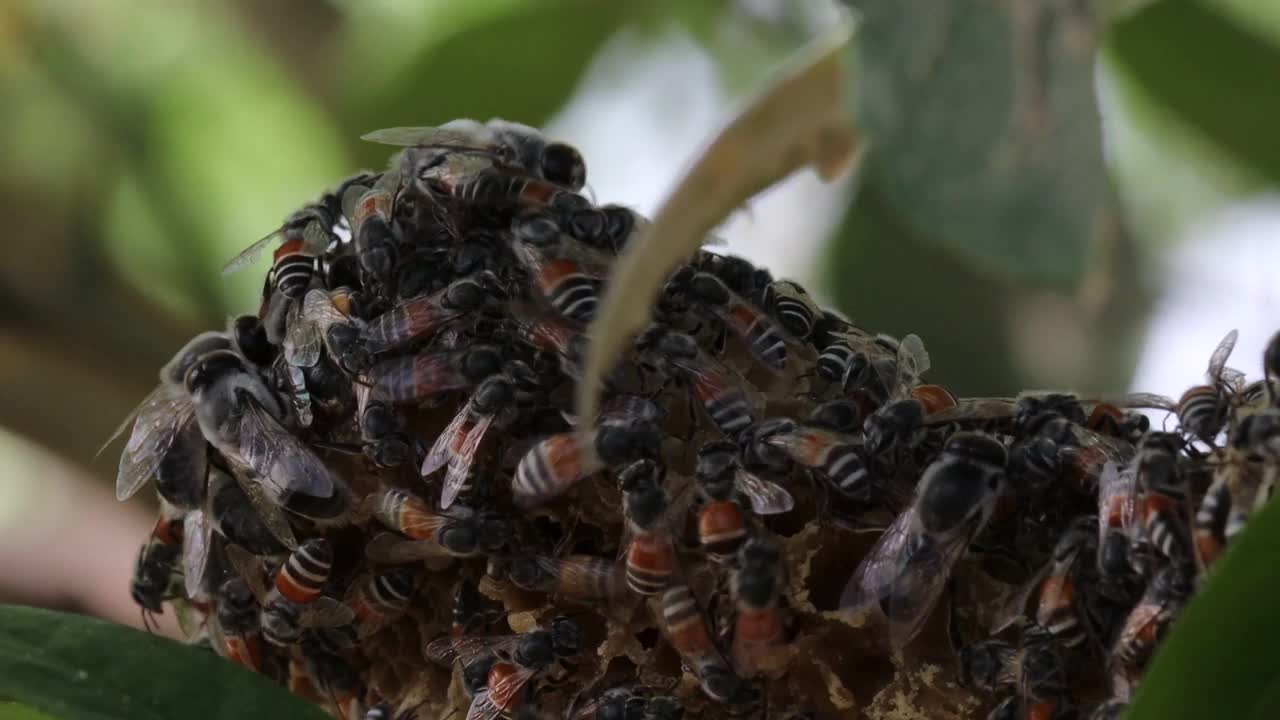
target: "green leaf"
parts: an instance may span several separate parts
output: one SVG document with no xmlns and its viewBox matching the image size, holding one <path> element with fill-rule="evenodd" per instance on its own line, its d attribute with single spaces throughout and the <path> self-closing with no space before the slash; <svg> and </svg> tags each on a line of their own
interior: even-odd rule
<svg viewBox="0 0 1280 720">
<path fill-rule="evenodd" d="M 859 0 L 852 3 L 863 12 L 859 89 L 860 126 L 878 150 L 866 170 L 884 189 L 888 200 L 919 234 L 959 251 L 975 263 L 1023 279 L 1068 286 L 1079 280 L 1088 264 L 1099 231 L 1115 213 L 1103 159 L 1100 125 L 1093 90 L 1093 20 L 1076 10 L 1085 4 L 1022 1 L 993 4 L 984 0 Z"/>
<path fill-rule="evenodd" d="M 1273 182 L 1280 181 L 1280 144 L 1274 139 L 1280 118 L 1280 98 L 1275 91 L 1275 69 L 1280 67 L 1280 50 L 1207 6 L 1197 3 L 1157 2 L 1118 23 L 1110 30 L 1106 50 L 1118 73 L 1128 73 L 1149 96 L 1240 164 Z"/>
<path fill-rule="evenodd" d="M 57 720 L 57 719 L 27 706 L 14 703 L 0 702 L 0 720 Z"/>
<path fill-rule="evenodd" d="M 1280 665 L 1276 665 L 1276 648 L 1280 646 L 1280 616 L 1275 611 L 1275 598 L 1280 595 L 1280 574 L 1276 570 L 1275 550 L 1280 546 L 1280 503 L 1272 502 L 1251 517 L 1250 522 L 1215 566 L 1209 581 L 1178 618 L 1146 673 L 1126 720 L 1167 720 L 1215 718 L 1258 720 L 1275 717 L 1280 704 Z"/>
<path fill-rule="evenodd" d="M 66 720 L 239 720 L 243 718 L 276 718 L 294 720 L 322 720 L 327 717 L 320 709 L 297 698 L 258 675 L 207 651 L 88 617 L 17 606 L 0 606 L 0 698 L 11 699 Z"/>
</svg>

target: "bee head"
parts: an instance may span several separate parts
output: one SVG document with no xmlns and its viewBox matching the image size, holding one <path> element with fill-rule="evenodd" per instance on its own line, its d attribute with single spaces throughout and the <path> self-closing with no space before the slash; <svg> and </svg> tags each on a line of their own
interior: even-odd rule
<svg viewBox="0 0 1280 720">
<path fill-rule="evenodd" d="M 226 378 L 246 371 L 244 359 L 231 349 L 213 351 L 200 356 L 189 368 L 184 375 L 183 382 L 188 392 L 194 392 L 205 389 Z"/>
</svg>

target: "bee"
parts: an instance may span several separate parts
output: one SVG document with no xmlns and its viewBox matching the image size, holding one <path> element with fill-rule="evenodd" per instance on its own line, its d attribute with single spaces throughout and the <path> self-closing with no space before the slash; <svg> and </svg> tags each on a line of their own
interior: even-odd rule
<svg viewBox="0 0 1280 720">
<path fill-rule="evenodd" d="M 794 506 L 794 499 L 786 489 L 743 469 L 739 461 L 737 446 L 730 441 L 710 441 L 699 448 L 695 479 L 706 501 L 698 513 L 699 539 L 709 558 L 721 564 L 728 562 L 737 552 L 738 547 L 747 535 L 746 519 L 736 496 L 740 494 L 748 499 L 754 512 L 761 515 L 775 514 L 790 511 Z"/>
<path fill-rule="evenodd" d="M 354 720 L 366 716 L 362 700 L 365 691 L 364 684 L 359 674 L 345 658 L 326 648 L 316 640 L 314 634 L 307 634 L 299 645 L 300 668 L 306 681 L 322 696 L 326 696 L 333 706 L 337 717 Z"/>
<path fill-rule="evenodd" d="M 1144 540 L 1148 541 L 1168 560 L 1189 572 L 1195 567 L 1195 553 L 1190 527 L 1190 504 L 1188 479 L 1179 464 L 1179 453 L 1184 442 L 1180 436 L 1170 433 L 1149 433 L 1144 439 L 1135 461 L 1137 468 L 1136 479 L 1140 496 L 1138 518 Z"/>
<path fill-rule="evenodd" d="M 623 589 L 622 578 L 613 562 L 605 558 L 589 555 L 570 555 L 563 557 L 551 557 L 543 555 L 531 554 L 514 556 L 506 559 L 506 577 L 516 586 L 528 591 L 546 593 L 578 600 L 594 601 L 599 600 L 611 600 L 619 598 Z"/>
<path fill-rule="evenodd" d="M 1220 469 L 1215 472 L 1214 480 L 1201 499 L 1193 519 L 1193 539 L 1197 558 L 1204 568 L 1208 569 L 1215 563 L 1225 550 L 1227 542 L 1227 529 L 1233 510 L 1233 502 L 1228 473 Z"/>
<path fill-rule="evenodd" d="M 625 543 L 625 575 L 628 587 L 634 592 L 643 596 L 654 595 L 662 591 L 671 581 L 675 567 L 675 549 L 670 530 L 666 522 L 670 499 L 662 486 L 663 469 L 651 460 L 639 460 L 622 471 L 619 477 L 619 486 L 623 493 L 623 513 L 627 523 L 628 539 Z"/>
<path fill-rule="evenodd" d="M 544 503 L 562 494 L 583 478 L 593 473 L 638 459 L 657 456 L 661 433 L 649 418 L 606 417 L 588 434 L 573 431 L 557 434 L 543 440 L 530 449 L 519 462 L 512 483 L 513 498 L 518 506 L 528 507 Z"/>
<path fill-rule="evenodd" d="M 840 494 L 854 500 L 864 501 L 870 498 L 873 489 L 872 480 L 861 444 L 855 436 L 846 435 L 813 423 L 798 424 L 788 418 L 776 418 L 762 422 L 743 435 L 747 455 L 767 466 L 783 470 L 791 463 L 813 470 Z"/>
<path fill-rule="evenodd" d="M 496 163 L 547 181 L 576 192 L 585 185 L 586 168 L 581 154 L 573 147 L 561 142 L 550 141 L 535 128 L 495 118 L 483 124 L 471 119 L 454 120 L 439 127 L 407 127 L 383 129 L 366 134 L 362 139 L 383 144 L 464 153 L 478 153 L 491 156 Z"/>
<path fill-rule="evenodd" d="M 628 241 L 649 222 L 630 209 L 617 205 L 606 205 L 598 207 L 589 207 L 577 208 L 564 213 L 559 219 L 562 229 L 576 240 L 596 249 L 616 255 L 622 251 Z"/>
<path fill-rule="evenodd" d="M 397 357 L 381 361 L 370 369 L 366 379 L 372 398 L 400 405 L 417 404 L 449 391 L 472 387 L 490 376 L 502 371 L 502 356 L 498 348 L 492 345 L 478 344 L 464 349 Z"/>
<path fill-rule="evenodd" d="M 1190 597 L 1192 590 L 1190 580 L 1176 566 L 1167 566 L 1154 575 L 1141 599 L 1125 619 L 1111 654 L 1113 685 L 1117 697 L 1127 699 L 1137 685 L 1147 663 L 1172 623 Z"/>
<path fill-rule="evenodd" d="M 116 487 L 117 500 L 123 501 L 132 497 L 150 480 L 162 473 L 166 478 L 157 484 L 173 489 L 167 493 L 183 507 L 197 507 L 204 496 L 204 487 L 190 484 L 205 477 L 204 469 L 206 441 L 195 418 L 195 407 L 183 384 L 186 374 L 202 357 L 211 352 L 233 350 L 233 341 L 227 333 L 206 332 L 191 340 L 160 372 L 160 385 L 148 395 L 113 434 L 108 444 L 121 434 L 132 420 L 132 430 L 120 459 Z M 165 462 L 172 452 L 173 460 Z"/>
<path fill-rule="evenodd" d="M 687 294 L 696 306 L 709 310 L 727 329 L 746 343 L 755 358 L 762 364 L 774 371 L 784 370 L 787 363 L 788 350 L 782 329 L 770 316 L 731 290 L 723 280 L 710 272 L 694 272 L 687 279 L 679 278 L 673 282 L 683 282 L 687 288 Z"/>
<path fill-rule="evenodd" d="M 266 651 L 260 631 L 260 606 L 246 582 L 240 577 L 230 577 L 221 584 L 213 595 L 214 613 L 209 624 L 210 634 L 216 652 L 231 661 L 256 672 L 262 672 L 264 668 L 264 655 Z"/>
<path fill-rule="evenodd" d="M 857 378 L 861 376 L 865 367 L 873 367 L 895 357 L 898 352 L 897 341 L 886 335 L 875 335 L 862 330 L 833 312 L 828 311 L 815 321 L 812 334 L 815 346 L 820 352 L 814 371 L 821 378 L 832 383 L 842 383 L 846 377 Z"/>
<path fill-rule="evenodd" d="M 746 384 L 742 378 L 719 362 L 705 354 L 691 336 L 655 325 L 637 337 L 636 346 L 664 376 L 689 385 L 693 394 L 716 426 L 728 437 L 733 438 L 755 422 L 756 404 L 745 390 Z"/>
<path fill-rule="evenodd" d="M 398 411 L 388 402 L 370 398 L 371 391 L 368 385 L 356 384 L 355 391 L 357 425 L 359 429 L 361 446 L 365 455 L 379 468 L 396 468 L 408 462 L 413 453 L 411 440 L 405 432 L 404 424 Z"/>
<path fill-rule="evenodd" d="M 135 603 L 141 608 L 144 627 L 151 629 L 153 614 L 163 614 L 163 602 L 182 597 L 182 540 L 178 529 L 179 525 L 162 514 L 147 540 L 139 550 L 130 584 L 130 594 Z"/>
<path fill-rule="evenodd" d="M 794 337 L 799 340 L 805 340 L 810 337 L 822 312 L 822 308 L 812 299 L 804 288 L 794 281 L 778 280 L 766 285 L 762 297 L 763 305 L 783 327 Z"/>
<path fill-rule="evenodd" d="M 895 359 L 891 366 L 892 372 L 879 373 L 877 388 L 885 389 L 885 402 L 864 420 L 865 449 L 871 455 L 881 455 L 896 447 L 908 448 L 917 445 L 926 416 L 957 405 L 954 396 L 940 386 L 926 386 L 916 394 L 911 391 L 919 385 L 919 377 L 930 368 L 929 356 L 918 336 L 911 334 L 903 338 L 898 345 Z M 866 388 L 868 380 L 859 380 L 858 385 Z M 890 367 L 889 362 L 882 362 L 879 369 Z"/>
<path fill-rule="evenodd" d="M 517 302 L 509 304 L 509 309 L 514 319 L 519 339 L 536 350 L 554 354 L 559 358 L 561 370 L 572 379 L 580 378 L 586 350 L 585 338 L 581 332 L 558 315 L 542 311 L 527 303 Z"/>
<path fill-rule="evenodd" d="M 962 686 L 987 692 L 1013 690 L 1020 704 L 1033 706 L 1036 702 L 1060 697 L 1067 689 L 1067 670 L 1062 649 L 1047 628 L 1034 624 L 1027 627 L 1017 647 L 998 639 L 989 639 L 969 644 L 958 651 L 959 681 Z"/>
<path fill-rule="evenodd" d="M 354 186 L 346 189 L 340 199 L 344 214 L 349 220 L 352 238 L 358 263 L 363 277 L 372 281 L 363 283 L 367 286 L 384 286 L 389 283 L 398 257 L 396 236 L 393 229 L 393 210 L 395 195 L 400 183 L 400 178 L 397 172 L 386 172 L 369 186 Z"/>
<path fill-rule="evenodd" d="M 363 333 L 364 348 L 371 354 L 378 354 L 393 350 L 428 337 L 446 325 L 481 307 L 493 293 L 497 292 L 497 278 L 490 273 L 457 279 L 437 292 L 401 302 L 369 322 Z"/>
<path fill-rule="evenodd" d="M 877 604 L 890 622 L 890 638 L 895 646 L 901 648 L 917 634 L 937 601 L 955 563 L 973 537 L 985 527 L 1003 487 L 1006 450 L 1000 442 L 986 434 L 962 431 L 951 434 L 940 456 L 923 470 L 912 505 L 895 520 L 860 564 L 843 593 L 839 606 L 844 612 L 855 613 Z"/>
<path fill-rule="evenodd" d="M 304 628 L 344 626 L 355 618 L 352 610 L 337 600 L 322 594 L 324 584 L 328 581 L 333 565 L 332 547 L 322 537 L 304 541 L 276 571 L 270 589 L 263 582 L 261 560 L 235 545 L 227 546 L 228 558 L 261 606 L 260 622 L 263 638 L 270 644 L 283 647 L 297 643 Z"/>
<path fill-rule="evenodd" d="M 1132 570 L 1130 555 L 1130 544 L 1138 523 L 1136 467 L 1108 461 L 1099 476 L 1098 489 L 1098 543 L 1097 566 L 1101 578 L 1114 580 L 1127 576 Z"/>
<path fill-rule="evenodd" d="M 432 639 L 423 646 L 423 655 L 429 662 L 447 668 L 457 664 L 465 668 L 472 665 L 486 656 L 495 655 L 527 661 L 540 657 L 547 658 L 543 665 L 547 665 L 557 658 L 571 658 L 582 649 L 582 637 L 580 625 L 568 618 L 558 617 L 553 619 L 549 627 L 540 628 L 523 633 L 492 636 L 465 635 L 457 637 L 448 635 Z"/>
<path fill-rule="evenodd" d="M 443 514 L 431 512 L 421 500 L 401 490 L 383 489 L 366 498 L 365 511 L 396 533 L 378 533 L 366 545 L 366 557 L 375 562 L 393 564 L 413 562 L 430 557 L 471 557 L 484 550 L 497 550 L 509 539 L 511 529 L 508 523 L 490 512 L 477 513 L 469 508 L 458 506 Z"/>
<path fill-rule="evenodd" d="M 447 465 L 447 469 L 441 490 L 440 507 L 447 510 L 465 487 L 475 455 L 486 433 L 497 417 L 514 402 L 516 393 L 514 381 L 507 375 L 493 375 L 481 382 L 463 407 L 440 434 L 423 462 L 420 473 L 424 477 Z"/>
<path fill-rule="evenodd" d="M 353 611 L 358 637 L 363 638 L 373 634 L 398 617 L 407 607 L 415 592 L 416 572 L 409 568 L 398 568 L 376 574 L 350 589 L 345 603 Z"/>
<path fill-rule="evenodd" d="M 704 694 L 717 702 L 725 703 L 738 694 L 743 682 L 734 674 L 716 648 L 699 603 L 687 584 L 679 582 L 670 585 L 662 594 L 661 611 L 664 631 L 672 648 L 678 653 L 685 667 L 697 677 Z"/>
<path fill-rule="evenodd" d="M 781 552 L 774 543 L 758 538 L 747 540 L 738 551 L 737 564 L 731 576 L 731 590 L 736 609 L 731 654 L 735 668 L 746 677 L 775 673 L 780 670 L 787 657 L 780 647 L 784 643 L 785 620 L 780 601 L 784 579 Z"/>
<path fill-rule="evenodd" d="M 513 223 L 513 248 L 517 258 L 532 276 L 533 284 L 549 306 L 562 316 L 577 323 L 588 323 L 593 318 L 598 303 L 600 287 L 608 267 L 608 258 L 564 233 L 553 219 L 541 213 L 519 217 Z"/>
<path fill-rule="evenodd" d="M 1069 649 L 1085 641 L 1089 628 L 1082 622 L 1084 595 L 1087 591 L 1092 571 L 1095 567 L 1098 550 L 1096 529 L 1097 519 L 1092 516 L 1084 516 L 1076 519 L 1067 529 L 1054 548 L 1049 573 L 1040 585 L 1036 621 L 1051 637 Z"/>
<path fill-rule="evenodd" d="M 1182 395 L 1177 404 L 1177 416 L 1182 430 L 1191 436 L 1210 445 L 1226 425 L 1233 396 L 1241 390 L 1244 384 L 1244 375 L 1239 371 L 1225 366 L 1238 338 L 1238 331 L 1232 329 L 1220 342 L 1211 357 L 1206 372 L 1207 384 L 1191 387 Z"/>
<path fill-rule="evenodd" d="M 370 353 L 363 339 L 363 323 L 353 316 L 352 293 L 347 287 L 332 290 L 312 289 L 303 297 L 299 315 L 291 320 L 282 346 L 285 358 L 289 366 L 301 369 L 314 367 L 321 361 L 323 348 L 336 366 L 349 376 L 355 375 L 370 364 Z"/>
</svg>

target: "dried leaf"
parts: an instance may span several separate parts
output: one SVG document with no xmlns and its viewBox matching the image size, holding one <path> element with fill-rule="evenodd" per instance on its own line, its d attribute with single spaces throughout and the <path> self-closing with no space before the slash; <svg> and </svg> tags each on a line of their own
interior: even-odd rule
<svg viewBox="0 0 1280 720">
<path fill-rule="evenodd" d="M 588 332 L 592 340 L 577 398 L 578 417 L 585 419 L 581 429 L 587 431 L 595 417 L 600 381 L 625 348 L 630 337 L 645 325 L 658 290 L 669 272 L 706 242 L 707 234 L 740 203 L 806 165 L 812 165 L 824 181 L 834 179 L 851 167 L 858 144 L 847 95 L 850 84 L 847 64 L 853 33 L 853 21 L 847 17 L 835 30 L 802 50 L 774 81 L 723 129 L 674 189 L 649 226 L 626 249 L 607 282 L 600 311 Z"/>
</svg>

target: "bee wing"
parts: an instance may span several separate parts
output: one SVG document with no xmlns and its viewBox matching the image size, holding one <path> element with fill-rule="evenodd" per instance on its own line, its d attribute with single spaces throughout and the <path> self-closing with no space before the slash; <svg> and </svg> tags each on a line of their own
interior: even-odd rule
<svg viewBox="0 0 1280 720">
<path fill-rule="evenodd" d="M 211 636 L 216 625 L 212 616 L 207 617 L 183 598 L 175 598 L 169 601 L 174 611 L 180 631 L 188 642 L 195 642 L 203 627 Z"/>
<path fill-rule="evenodd" d="M 222 270 L 222 275 L 229 275 L 239 271 L 254 263 L 275 237 L 279 236 L 283 227 L 273 230 L 240 252 L 226 263 Z"/>
<path fill-rule="evenodd" d="M 246 585 L 260 604 L 264 605 L 267 601 L 270 590 L 264 580 L 262 559 L 250 553 L 242 547 L 228 543 L 225 549 L 227 558 L 237 575 L 245 581 Z"/>
<path fill-rule="evenodd" d="M 399 347 L 414 340 L 426 337 L 443 326 L 462 315 L 461 311 L 446 307 L 442 302 L 448 288 L 429 295 L 418 297 L 402 303 L 369 322 L 365 328 L 362 336 L 370 353 L 377 354 Z"/>
<path fill-rule="evenodd" d="M 475 134 L 463 131 L 438 127 L 395 127 L 376 130 L 361 136 L 362 140 L 380 144 L 404 147 L 414 147 L 433 146 L 447 149 L 453 147 L 462 150 L 483 150 L 476 146 L 477 138 Z"/>
<path fill-rule="evenodd" d="M 446 510 L 456 498 L 458 493 L 464 486 L 476 453 L 487 431 L 494 421 L 495 414 L 482 414 L 477 418 L 467 434 L 458 452 L 449 460 L 441 496 L 441 507 Z"/>
<path fill-rule="evenodd" d="M 366 558 L 376 563 L 391 564 L 405 564 L 419 561 L 433 557 L 442 557 L 450 555 L 439 544 L 431 540 L 410 540 L 389 532 L 383 532 L 376 535 L 367 543 L 365 551 Z"/>
<path fill-rule="evenodd" d="M 1025 616 L 1027 603 L 1035 592 L 1039 589 L 1042 582 L 1048 575 L 1052 567 L 1052 562 L 1046 562 L 1038 571 L 1021 586 L 1009 599 L 994 618 L 992 627 L 989 634 L 993 636 L 1014 625 L 1017 621 Z"/>
<path fill-rule="evenodd" d="M 839 606 L 843 610 L 854 613 L 867 609 L 887 596 L 901 574 L 901 566 L 915 521 L 915 510 L 913 506 L 898 516 L 884 532 L 858 566 L 853 576 L 843 591 Z"/>
<path fill-rule="evenodd" d="M 1176 401 L 1167 396 L 1151 393 L 1131 393 L 1119 398 L 1118 407 L 1153 409 L 1173 411 L 1178 407 Z"/>
<path fill-rule="evenodd" d="M 495 683 L 491 684 L 486 690 L 477 694 L 468 713 L 467 720 L 492 720 L 500 715 L 501 711 L 498 707 L 499 703 L 504 706 L 511 706 L 511 700 L 523 692 L 525 687 L 538 672 L 534 669 L 522 667 L 512 673 L 504 676 Z M 485 706 L 477 710 L 477 701 Z M 473 713 L 480 713 L 473 718 Z"/>
<path fill-rule="evenodd" d="M 1247 378 L 1244 372 L 1234 368 L 1226 367 L 1220 371 L 1218 377 L 1222 384 L 1226 387 L 1233 393 L 1238 393 L 1242 391 L 1247 383 Z"/>
<path fill-rule="evenodd" d="M 940 538 L 933 538 L 931 549 L 923 554 L 916 553 L 907 558 L 903 571 L 888 599 L 886 613 L 889 619 L 890 639 L 895 648 L 901 649 L 917 635 L 934 608 L 943 590 L 956 562 L 963 553 L 970 539 L 970 532 L 959 532 Z"/>
<path fill-rule="evenodd" d="M 243 471 L 231 473 L 244 491 L 250 503 L 272 535 L 291 551 L 298 548 L 298 542 L 286 514 L 260 482 L 250 477 L 247 468 Z"/>
<path fill-rule="evenodd" d="M 208 564 L 212 534 L 212 523 L 203 509 L 188 511 L 184 519 L 183 526 L 182 561 L 185 589 L 188 598 L 197 598 L 201 592 L 201 584 Z"/>
<path fill-rule="evenodd" d="M 892 392 L 903 394 L 931 367 L 930 357 L 920 337 L 914 334 L 908 334 L 898 344 L 896 363 L 896 377 L 893 385 L 889 386 Z"/>
<path fill-rule="evenodd" d="M 1010 420 L 1016 415 L 1016 401 L 1011 398 L 970 398 L 961 400 L 953 407 L 928 415 L 925 420 L 925 425 L 943 425 L 956 422 L 999 420 Z"/>
<path fill-rule="evenodd" d="M 116 490 L 117 499 L 122 501 L 131 497 L 153 476 L 180 433 L 194 422 L 194 407 L 189 396 L 181 387 L 163 384 L 145 398 L 134 413 L 133 429 L 119 462 Z"/>
<path fill-rule="evenodd" d="M 793 509 L 795 502 L 790 492 L 777 483 L 761 478 L 753 473 L 740 468 L 736 472 L 737 486 L 749 500 L 753 511 L 759 515 L 767 515 L 784 513 Z"/>
<path fill-rule="evenodd" d="M 295 303 L 291 311 L 283 347 L 284 357 L 288 364 L 295 367 L 313 367 L 319 362 L 323 341 L 320 320 L 324 313 L 331 311 L 337 313 L 325 291 L 318 289 L 312 289 L 306 293 L 300 305 Z"/>
<path fill-rule="evenodd" d="M 426 457 L 420 469 L 420 475 L 424 477 L 434 472 L 448 463 L 453 454 L 452 449 L 455 442 L 455 437 L 463 430 L 471 416 L 473 403 L 469 402 L 458 412 L 436 439 Z M 449 506 L 441 504 L 445 509 Z"/>
<path fill-rule="evenodd" d="M 325 627 L 336 627 L 350 624 L 354 619 L 354 613 L 348 606 L 333 598 L 325 596 L 321 596 L 302 606 L 298 621 L 302 626 L 310 628 Z"/>
<path fill-rule="evenodd" d="M 321 498 L 331 497 L 340 488 L 338 479 L 311 449 L 302 440 L 285 429 L 278 421 L 251 399 L 246 398 L 239 429 L 240 454 L 248 466 L 259 476 L 269 492 L 277 498 L 286 498 L 294 493 Z"/>
<path fill-rule="evenodd" d="M 1211 356 L 1207 369 L 1206 374 L 1211 383 L 1216 382 L 1221 375 L 1238 339 L 1238 330 L 1232 328 L 1220 342 Z"/>
</svg>

